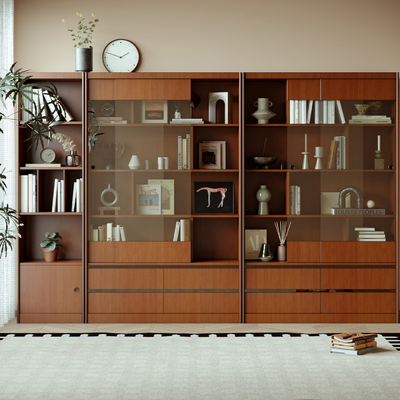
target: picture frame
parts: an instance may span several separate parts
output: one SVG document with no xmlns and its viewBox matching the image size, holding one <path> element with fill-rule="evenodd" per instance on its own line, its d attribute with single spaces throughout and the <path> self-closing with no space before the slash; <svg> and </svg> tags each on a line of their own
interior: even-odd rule
<svg viewBox="0 0 400 400">
<path fill-rule="evenodd" d="M 204 181 L 194 182 L 194 213 L 201 214 L 225 214 L 234 213 L 234 182 L 224 181 L 216 181 L 212 182 Z"/>
<path fill-rule="evenodd" d="M 161 185 L 144 185 L 136 185 L 136 213 L 139 215 L 161 215 Z"/>
<path fill-rule="evenodd" d="M 201 142 L 199 144 L 199 169 L 221 169 L 221 145 L 218 143 L 213 143 L 209 142 L 205 143 Z"/>
<path fill-rule="evenodd" d="M 148 185 L 161 185 L 161 215 L 174 215 L 174 179 L 148 179 Z"/>
<path fill-rule="evenodd" d="M 332 208 L 338 208 L 339 206 L 339 192 L 321 192 L 321 214 L 332 214 Z M 345 208 L 350 208 L 351 206 L 351 200 L 349 192 L 345 197 Z"/>
<path fill-rule="evenodd" d="M 245 260 L 259 260 L 259 255 L 261 247 L 263 243 L 267 243 L 267 229 L 245 229 Z"/>
<path fill-rule="evenodd" d="M 142 123 L 168 123 L 168 101 L 162 100 L 142 100 Z"/>
</svg>

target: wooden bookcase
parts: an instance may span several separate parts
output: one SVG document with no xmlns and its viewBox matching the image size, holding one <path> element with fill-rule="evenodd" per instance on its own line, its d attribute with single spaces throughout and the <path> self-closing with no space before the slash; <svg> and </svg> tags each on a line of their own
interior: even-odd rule
<svg viewBox="0 0 400 400">
<path fill-rule="evenodd" d="M 398 75 L 393 73 L 91 73 L 33 74 L 32 81 L 41 86 L 46 81 L 55 82 L 62 100 L 75 119 L 56 130 L 72 137 L 82 158 L 82 167 L 26 168 L 24 164 L 40 162 L 39 152 L 27 151 L 27 129 L 19 129 L 19 175 L 34 173 L 37 177 L 37 213 L 22 213 L 23 230 L 19 246 L 19 322 L 87 322 L 92 323 L 145 322 L 249 322 L 315 323 L 322 322 L 398 322 L 398 167 Z M 377 208 L 385 208 L 385 215 L 361 216 L 341 216 L 321 214 L 321 192 L 339 192 L 350 185 L 362 190 L 364 202 L 373 199 Z M 274 221 L 292 221 L 287 243 L 287 262 L 245 260 L 245 229 L 265 229 L 275 257 L 279 243 Z M 141 215 L 136 208 L 137 185 L 147 184 L 149 179 L 174 180 L 174 214 Z M 290 100 L 340 100 L 346 120 L 343 124 L 337 114 L 335 124 L 314 123 L 314 112 L 310 124 L 290 124 Z M 195 213 L 195 182 L 233 182 L 233 212 Z M 226 169 L 199 169 L 199 144 L 205 141 L 226 141 Z M 354 103 L 382 101 L 381 113 L 392 117 L 392 124 L 349 124 L 351 116 L 357 114 Z M 39 243 L 47 230 L 60 231 L 64 247 L 57 263 L 44 263 Z M 329 147 L 335 135 L 346 137 L 346 169 L 326 169 Z M 223 102 L 217 102 L 215 123 L 209 123 L 209 96 L 210 92 L 228 92 L 231 96 L 231 119 L 225 124 Z M 93 230 L 108 223 L 125 227 L 126 241 L 93 241 Z M 144 102 L 165 101 L 167 122 L 143 122 Z M 256 124 L 254 102 L 264 96 L 274 103 L 271 109 L 276 115 L 268 124 Z M 65 213 L 51 213 L 51 201 L 54 179 L 65 179 Z M 371 226 L 386 233 L 386 242 L 358 242 L 354 227 Z M 70 213 L 73 181 L 82 177 L 84 181 L 84 209 L 82 213 Z M 190 138 L 190 164 L 188 169 L 178 169 L 177 137 Z M 270 189 L 269 215 L 257 215 L 258 204 L 255 194 L 262 183 Z M 112 210 L 102 210 L 101 194 L 109 186 L 118 192 L 118 215 Z M 261 155 L 267 138 L 266 155 L 278 157 L 271 169 L 255 169 L 248 158 Z M 175 225 L 181 219 L 190 220 L 190 241 L 172 241 Z M 290 188 L 293 184 L 301 187 L 301 215 L 290 215 Z M 102 108 L 105 104 L 113 109 L 111 116 L 122 118 L 126 123 L 112 124 L 98 121 L 93 126 L 92 115 L 103 117 Z M 171 124 L 176 108 L 184 118 L 189 118 L 193 99 L 192 118 L 202 118 L 205 124 Z M 374 170 L 377 135 L 380 135 L 385 169 Z M 315 170 L 314 149 L 317 145 L 324 148 L 324 169 Z M 88 152 L 87 128 L 99 131 L 95 148 Z M 302 170 L 305 133 L 307 133 L 310 169 Z M 65 165 L 65 154 L 57 140 L 49 145 L 57 151 L 57 161 Z M 139 155 L 141 169 L 129 169 L 131 155 Z M 157 159 L 168 156 L 169 168 L 158 170 Z M 145 160 L 152 160 L 152 167 L 145 169 Z"/>
<path fill-rule="evenodd" d="M 244 79 L 243 180 L 244 214 L 244 229 L 267 229 L 268 239 L 276 255 L 279 240 L 274 225 L 274 221 L 287 221 L 292 223 L 287 242 L 287 261 L 279 262 L 243 261 L 244 322 L 396 322 L 398 317 L 398 277 L 396 270 L 398 259 L 398 74 L 343 74 L 337 73 L 315 74 L 294 74 L 244 73 Z M 369 199 L 375 200 L 376 207 L 385 209 L 385 215 L 341 216 L 321 213 L 321 192 L 338 192 L 350 186 L 357 186 L 363 193 L 363 209 Z M 334 124 L 315 123 L 314 112 L 310 123 L 290 123 L 290 100 L 340 100 L 345 118 L 344 124 L 337 114 Z M 392 118 L 392 123 L 387 125 L 369 124 L 356 125 L 348 123 L 352 115 L 358 115 L 354 103 L 368 103 L 372 101 L 382 101 L 380 112 Z M 346 169 L 326 169 L 330 145 L 335 136 L 344 136 L 346 140 Z M 277 114 L 266 124 L 259 124 L 251 115 L 255 110 L 253 103 L 260 97 L 266 97 L 275 104 L 270 109 Z M 386 233 L 386 242 L 358 242 L 354 227 L 370 226 Z M 267 185 L 272 195 L 269 205 L 270 215 L 258 216 L 255 194 L 261 183 Z M 277 163 L 267 170 L 254 169 L 248 158 L 259 155 L 266 137 L 267 141 L 266 155 L 278 157 Z M 290 215 L 290 185 L 298 185 L 301 189 L 300 215 Z M 381 135 L 385 166 L 383 170 L 374 170 L 374 159 L 377 142 L 377 135 Z M 314 149 L 317 145 L 324 148 L 324 169 L 315 170 Z M 306 133 L 308 141 L 309 169 L 302 169 Z M 352 198 L 352 208 L 357 200 Z"/>
</svg>

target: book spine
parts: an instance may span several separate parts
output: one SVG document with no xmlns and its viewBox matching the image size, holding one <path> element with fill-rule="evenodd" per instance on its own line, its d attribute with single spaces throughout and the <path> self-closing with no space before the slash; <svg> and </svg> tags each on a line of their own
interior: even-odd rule
<svg viewBox="0 0 400 400">
<path fill-rule="evenodd" d="M 103 231 L 102 226 L 98 226 L 98 241 L 103 241 Z"/>
<path fill-rule="evenodd" d="M 186 151 L 187 155 L 187 163 L 188 169 L 191 169 L 191 135 L 189 132 L 187 135 L 186 133 L 186 137 L 187 149 Z"/>
<path fill-rule="evenodd" d="M 120 233 L 121 241 L 126 241 L 126 238 L 124 226 L 120 226 Z"/>
<path fill-rule="evenodd" d="M 298 100 L 294 100 L 294 123 L 297 124 L 299 123 L 299 102 Z"/>
<path fill-rule="evenodd" d="M 37 212 L 37 177 L 34 173 L 32 176 L 32 212 Z"/>
<path fill-rule="evenodd" d="M 296 212 L 296 215 L 301 215 L 301 190 L 300 186 L 296 185 L 296 204 L 295 208 Z"/>
<path fill-rule="evenodd" d="M 182 169 L 188 169 L 187 160 L 187 140 L 186 138 L 182 138 Z"/>
<path fill-rule="evenodd" d="M 83 178 L 81 178 L 79 179 L 80 193 L 80 199 L 79 197 L 80 203 L 80 212 L 83 212 L 83 195 L 84 191 L 83 184 Z"/>
<path fill-rule="evenodd" d="M 28 176 L 26 175 L 21 175 L 20 180 L 21 178 L 21 187 L 20 194 L 21 192 L 20 199 L 20 211 L 23 212 L 28 212 Z"/>
<path fill-rule="evenodd" d="M 103 224 L 102 227 L 102 241 L 107 241 L 107 224 Z"/>
<path fill-rule="evenodd" d="M 92 229 L 92 241 L 97 241 L 95 242 L 99 241 L 99 230 L 97 229 Z"/>
<path fill-rule="evenodd" d="M 305 100 L 301 100 L 301 122 L 302 124 L 306 124 L 307 120 L 307 101 Z"/>
<path fill-rule="evenodd" d="M 289 122 L 290 124 L 294 124 L 295 118 L 295 107 L 294 100 L 290 100 L 289 103 Z"/>
<path fill-rule="evenodd" d="M 33 174 L 28 174 L 28 212 L 33 212 Z"/>
<path fill-rule="evenodd" d="M 180 230 L 180 240 L 183 241 L 190 241 L 190 220 L 188 219 L 181 219 L 180 222 L 181 225 Z"/>
<path fill-rule="evenodd" d="M 290 188 L 290 215 L 295 215 L 295 185 L 291 185 Z"/>
<path fill-rule="evenodd" d="M 106 226 L 106 230 L 107 234 L 106 241 L 112 241 L 113 239 L 113 234 L 112 236 L 113 228 L 113 224 L 111 223 L 107 223 Z"/>
<path fill-rule="evenodd" d="M 347 169 L 346 156 L 346 137 L 344 136 L 342 136 L 341 144 L 342 148 L 341 159 L 342 165 L 342 169 Z"/>
<path fill-rule="evenodd" d="M 342 124 L 345 124 L 346 121 L 344 115 L 343 109 L 341 103 L 341 101 L 340 100 L 336 100 L 336 104 L 338 111 L 340 119 Z"/>
<path fill-rule="evenodd" d="M 180 221 L 176 221 L 175 229 L 174 232 L 173 241 L 178 241 L 179 236 L 180 226 L 181 225 Z"/>
<path fill-rule="evenodd" d="M 53 194 L 52 205 L 52 212 L 56 212 L 57 204 L 57 195 L 58 189 L 57 191 L 58 185 L 58 179 L 55 179 L 54 182 Z"/>
<path fill-rule="evenodd" d="M 115 237 L 115 241 L 121 241 L 120 229 L 120 225 L 117 225 L 116 228 Z"/>
<path fill-rule="evenodd" d="M 61 212 L 65 212 L 65 184 L 64 180 L 59 181 L 61 182 Z"/>
<path fill-rule="evenodd" d="M 80 202 L 81 194 L 81 188 L 80 183 L 78 178 L 75 183 L 76 183 L 76 189 L 77 187 L 76 196 L 76 212 L 81 212 L 81 207 L 80 209 L 81 201 Z"/>
<path fill-rule="evenodd" d="M 72 203 L 71 208 L 71 212 L 75 212 L 76 203 L 76 199 L 77 185 L 75 181 L 73 187 Z"/>
<path fill-rule="evenodd" d="M 313 105 L 313 100 L 309 100 L 308 105 L 307 120 L 307 124 L 310 124 L 311 122 L 312 111 Z"/>
<path fill-rule="evenodd" d="M 181 170 L 182 168 L 182 136 L 178 136 L 178 170 Z"/>
<path fill-rule="evenodd" d="M 326 100 L 322 100 L 322 110 L 323 118 L 322 122 L 323 124 L 327 124 L 328 122 L 328 101 Z"/>
</svg>

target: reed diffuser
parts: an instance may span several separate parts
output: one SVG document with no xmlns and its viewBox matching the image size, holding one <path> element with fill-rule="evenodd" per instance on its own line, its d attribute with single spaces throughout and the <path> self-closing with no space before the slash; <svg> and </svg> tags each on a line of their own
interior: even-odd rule
<svg viewBox="0 0 400 400">
<path fill-rule="evenodd" d="M 278 261 L 286 261 L 286 248 L 285 244 L 291 225 L 291 221 L 288 225 L 287 221 L 280 221 L 279 224 L 276 222 L 274 223 L 278 236 L 280 244 L 279 244 L 277 253 L 277 257 Z"/>
</svg>

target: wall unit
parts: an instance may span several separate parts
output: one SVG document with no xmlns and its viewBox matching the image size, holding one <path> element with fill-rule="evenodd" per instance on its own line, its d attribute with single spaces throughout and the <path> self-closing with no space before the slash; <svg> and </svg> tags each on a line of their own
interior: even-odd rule
<svg viewBox="0 0 400 400">
<path fill-rule="evenodd" d="M 91 323 L 150 322 L 396 322 L 398 317 L 398 76 L 393 73 L 140 73 L 129 74 L 92 73 L 86 74 L 34 74 L 32 80 L 42 86 L 46 80 L 56 83 L 61 98 L 75 119 L 57 129 L 72 137 L 83 159 L 83 167 L 27 168 L 24 163 L 40 163 L 38 152 L 27 151 L 27 129 L 19 129 L 19 163 L 21 176 L 33 172 L 37 177 L 38 190 L 37 213 L 22 213 L 24 227 L 20 244 L 20 291 L 19 322 L 87 322 Z M 287 244 L 287 261 L 264 262 L 245 259 L 244 238 L 246 229 L 267 229 L 267 239 L 276 255 L 279 240 L 274 225 L 275 220 L 292 222 Z M 384 215 L 328 215 L 320 193 L 335 197 L 348 186 L 356 186 L 363 194 L 362 209 L 367 200 L 374 199 L 377 208 L 386 210 Z M 309 124 L 290 123 L 291 103 L 296 100 L 316 101 L 340 100 L 345 122 L 336 111 L 335 123 L 315 123 L 314 112 Z M 165 202 L 164 213 L 145 214 L 143 204 L 139 210 L 138 185 L 154 184 L 150 181 L 173 180 L 174 207 Z M 226 146 L 226 169 L 200 169 L 199 145 L 208 141 L 223 141 Z M 353 124 L 348 121 L 358 113 L 353 104 L 381 101 L 380 113 L 391 118 L 390 124 Z M 54 264 L 44 263 L 39 243 L 47 230 L 58 230 L 63 237 L 60 261 Z M 233 193 L 225 198 L 224 209 L 195 208 L 195 201 L 207 202 L 207 190 L 196 192 L 200 181 L 202 186 L 233 187 Z M 345 169 L 326 168 L 331 143 L 337 135 L 345 138 Z M 66 181 L 66 213 L 51 213 L 51 195 L 54 178 Z M 228 92 L 231 96 L 230 120 L 225 124 L 223 102 L 216 102 L 216 123 L 209 123 L 209 93 Z M 256 124 L 254 101 L 267 96 L 273 103 L 271 110 L 277 115 L 267 124 Z M 83 177 L 85 201 L 82 213 L 70 213 L 73 180 Z M 365 226 L 385 232 L 386 242 L 359 242 L 354 228 Z M 271 190 L 270 215 L 257 215 L 258 203 L 254 194 L 263 183 Z M 276 156 L 278 161 L 269 169 L 256 169 L 248 158 L 261 155 L 266 141 L 265 155 Z M 178 136 L 190 141 L 188 169 L 179 169 Z M 182 219 L 189 221 L 189 241 L 173 241 L 176 223 Z M 300 214 L 293 215 L 290 198 L 291 186 L 301 187 Z M 373 169 L 378 134 L 381 139 L 384 169 Z M 315 170 L 314 148 L 324 147 L 323 169 Z M 183 118 L 201 119 L 205 123 L 170 123 L 178 110 Z M 95 148 L 88 152 L 86 129 L 98 133 Z M 56 140 L 50 144 L 63 166 L 65 154 Z M 310 168 L 301 169 L 306 133 Z M 221 192 L 209 192 L 213 207 L 223 199 Z M 129 169 L 132 155 L 137 155 L 142 165 L 137 169 Z M 168 168 L 158 169 L 158 157 L 168 157 Z M 124 228 L 125 241 L 120 230 L 108 230 L 112 240 L 107 241 L 107 226 Z M 350 192 L 351 207 L 356 207 L 356 195 Z M 99 226 L 106 240 L 99 240 Z M 146 170 L 145 159 L 152 163 Z"/>
</svg>

